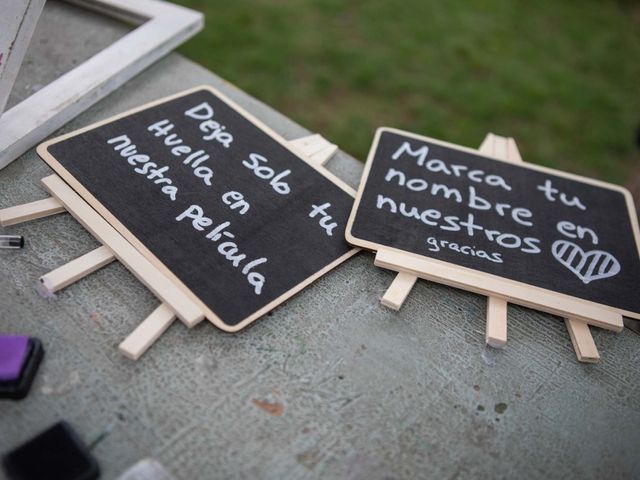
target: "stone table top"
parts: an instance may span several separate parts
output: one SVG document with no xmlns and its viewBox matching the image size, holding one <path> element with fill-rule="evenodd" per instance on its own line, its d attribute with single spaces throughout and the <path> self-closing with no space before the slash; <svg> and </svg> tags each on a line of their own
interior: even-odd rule
<svg viewBox="0 0 640 480">
<path fill-rule="evenodd" d="M 114 263 L 45 300 L 34 289 L 38 277 L 98 246 L 97 241 L 66 213 L 1 230 L 26 236 L 25 249 L 0 253 L 0 331 L 41 337 L 47 353 L 28 399 L 18 402 L 0 401 L 0 453 L 6 452 L 61 419 L 67 419 L 87 442 L 103 436 L 93 451 L 107 480 L 115 478 L 140 458 L 155 456 L 177 479 L 250 478 L 339 478 L 362 479 L 403 478 L 630 478 L 640 476 L 640 339 L 626 328 L 621 334 L 591 329 L 602 356 L 599 365 L 578 364 L 563 322 L 559 318 L 516 306 L 509 307 L 509 342 L 503 351 L 484 347 L 485 297 L 419 280 L 399 313 L 383 308 L 379 301 L 395 274 L 373 266 L 373 255 L 362 252 L 241 333 L 225 334 L 205 321 L 190 331 L 177 321 L 137 363 L 117 352 L 117 346 L 159 303 L 121 264 Z M 201 84 L 214 85 L 289 140 L 310 132 L 212 73 L 174 53 L 165 58 L 65 126 L 61 134 L 157 98 Z M 19 77 L 13 102 L 127 31 L 122 26 L 53 2 L 48 3 L 27 56 L 30 74 Z M 46 197 L 38 181 L 51 172 L 32 150 L 0 172 L 0 209 Z M 356 187 L 363 164 L 341 151 L 328 163 L 328 169 Z M 74 24 L 73 37 L 93 39 L 65 43 L 70 30 L 59 28 L 63 18 Z M 62 43 L 68 46 L 53 56 L 48 53 Z"/>
</svg>

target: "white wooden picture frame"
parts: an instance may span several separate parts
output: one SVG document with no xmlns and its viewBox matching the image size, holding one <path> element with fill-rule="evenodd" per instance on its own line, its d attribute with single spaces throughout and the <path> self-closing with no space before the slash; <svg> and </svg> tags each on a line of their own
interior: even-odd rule
<svg viewBox="0 0 640 480">
<path fill-rule="evenodd" d="M 204 24 L 204 17 L 202 13 L 160 0 L 67 0 L 68 2 L 135 25 L 139 26 L 113 44 L 10 109 L 0 116 L 0 170 L 5 166 L 83 111 L 97 102 L 201 30 Z"/>
<path fill-rule="evenodd" d="M 6 0 L 1 4 L 0 25 L 0 116 L 4 110 L 19 69 L 41 13 L 45 0 Z"/>
</svg>

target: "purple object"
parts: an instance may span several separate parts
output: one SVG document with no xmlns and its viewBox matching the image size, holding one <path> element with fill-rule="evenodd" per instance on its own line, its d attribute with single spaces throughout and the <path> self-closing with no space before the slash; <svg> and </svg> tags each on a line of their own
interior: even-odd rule
<svg viewBox="0 0 640 480">
<path fill-rule="evenodd" d="M 29 336 L 7 335 L 0 335 L 0 381 L 14 381 L 20 377 L 24 363 L 29 353 Z"/>
</svg>

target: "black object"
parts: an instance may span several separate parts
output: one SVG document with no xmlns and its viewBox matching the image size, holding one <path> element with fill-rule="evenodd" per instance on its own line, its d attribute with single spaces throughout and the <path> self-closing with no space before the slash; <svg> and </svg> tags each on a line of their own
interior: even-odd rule
<svg viewBox="0 0 640 480">
<path fill-rule="evenodd" d="M 379 141 L 351 231 L 353 237 L 451 263 L 635 313 L 640 313 L 638 286 L 640 279 L 640 261 L 630 218 L 630 209 L 622 189 L 613 189 L 506 162 L 498 161 L 467 151 L 381 128 Z M 520 223 L 513 220 L 512 213 L 516 207 L 527 208 L 532 214 L 531 218 L 519 217 Z M 598 273 L 609 274 L 615 272 L 615 260 L 620 264 L 619 272 L 607 277 L 595 278 Z M 549 195 L 554 201 L 548 200 L 545 192 L 546 184 L 557 190 Z M 465 224 L 473 214 L 473 224 L 482 228 L 471 227 L 472 235 Z M 565 204 L 574 202 L 574 197 L 578 198 L 585 209 Z M 498 203 L 509 204 L 500 215 L 495 208 Z M 471 207 L 472 188 L 475 193 L 475 209 Z M 585 227 L 592 231 L 580 230 L 573 227 Z M 503 178 L 506 189 L 497 178 Z M 607 252 L 612 258 L 597 252 Z"/>
<path fill-rule="evenodd" d="M 126 116 L 46 147 L 57 162 L 50 163 L 67 181 L 70 175 L 105 208 L 229 327 L 236 325 L 348 253 L 351 249 L 344 239 L 344 231 L 353 200 L 351 196 L 211 91 L 202 89 Z M 207 102 L 213 110 L 212 120 L 234 139 L 227 147 L 217 140 L 203 140 L 208 134 L 201 130 L 201 121 L 188 117 L 184 112 Z M 161 190 L 167 183 L 156 184 L 142 172 L 149 164 L 141 155 L 146 156 L 159 167 L 168 167 L 162 174 L 177 190 L 175 202 Z M 193 227 L 191 219 L 175 220 L 192 205 L 197 205 L 212 222 L 201 231 Z M 258 295 L 243 271 L 251 260 L 268 259 L 251 270 L 265 276 L 265 284 Z M 310 216 L 313 206 L 321 206 L 327 203 L 332 205 L 325 210 L 337 224 L 330 237 L 319 223 L 323 215 Z M 236 266 L 218 251 L 226 241 L 237 244 L 236 255 L 247 255 Z M 223 200 L 224 194 L 238 191 L 251 206 L 245 213 L 230 206 L 240 198 L 235 193 Z M 225 231 L 234 237 L 218 235 L 218 240 L 205 238 L 210 231 L 228 221 Z M 272 183 L 278 177 L 290 187 L 290 193 L 279 193 Z M 189 160 L 190 153 L 173 154 L 174 149 L 188 146 L 193 154 L 199 150 L 204 153 Z M 196 173 L 207 176 L 206 168 L 211 169 L 213 175 L 210 187 Z M 166 134 L 154 135 L 170 125 L 174 125 Z M 132 142 L 124 147 L 123 134 Z M 248 168 L 243 162 L 248 163 L 256 168 Z"/>
<path fill-rule="evenodd" d="M 100 473 L 97 463 L 85 445 L 72 428 L 67 422 L 61 421 L 50 428 L 4 456 L 3 465 L 8 476 L 12 480 L 93 480 L 98 478 Z"/>
<path fill-rule="evenodd" d="M 38 338 L 29 337 L 29 350 L 21 371 L 20 377 L 15 380 L 7 381 L 0 381 L 0 399 L 5 398 L 19 400 L 26 397 L 30 389 L 41 362 L 44 355 L 44 350 L 41 342 Z"/>
</svg>

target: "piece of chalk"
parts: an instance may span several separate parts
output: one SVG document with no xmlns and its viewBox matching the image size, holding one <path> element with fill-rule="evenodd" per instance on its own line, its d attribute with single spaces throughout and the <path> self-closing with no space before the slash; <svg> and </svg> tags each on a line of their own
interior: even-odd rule
<svg viewBox="0 0 640 480">
<path fill-rule="evenodd" d="M 0 235 L 0 248 L 7 249 L 19 249 L 24 247 L 24 237 L 16 235 Z"/>
<path fill-rule="evenodd" d="M 176 480 L 156 459 L 148 458 L 140 461 L 123 473 L 117 480 Z"/>
<path fill-rule="evenodd" d="M 13 381 L 19 378 L 25 361 L 29 352 L 29 337 L 17 335 L 0 335 L 0 381 Z"/>
</svg>

